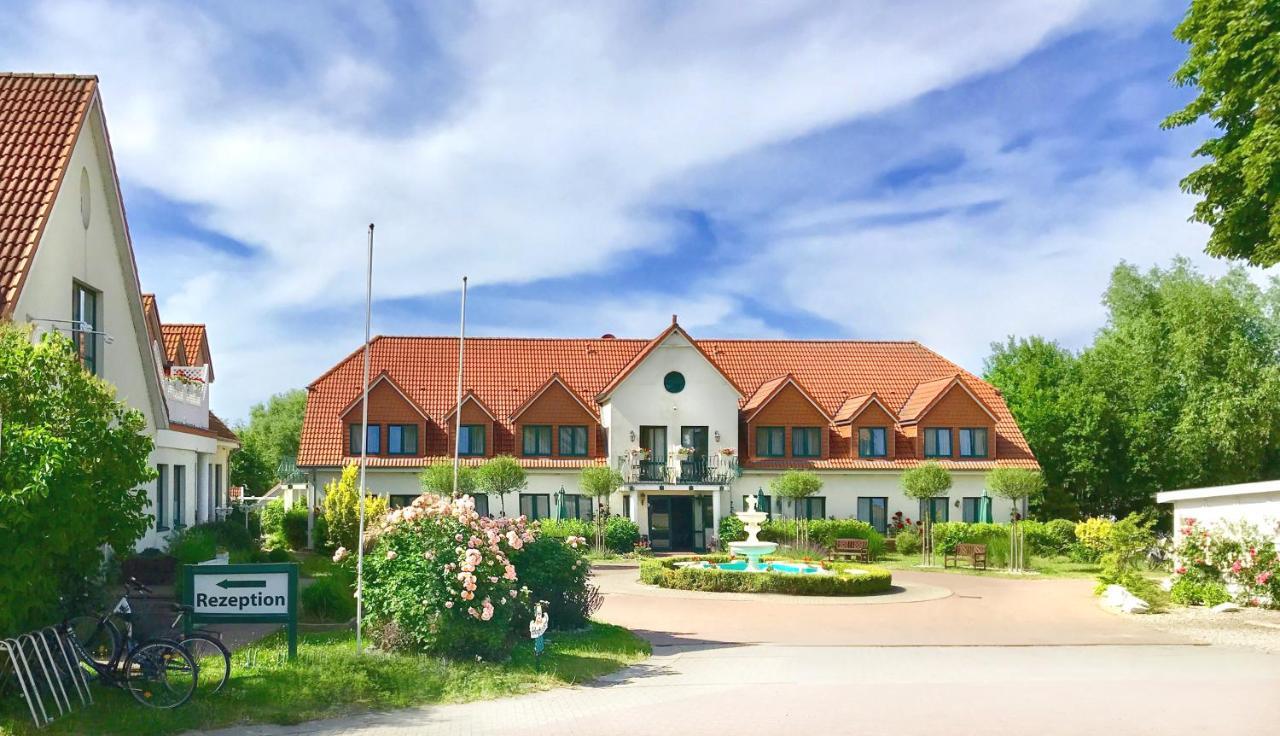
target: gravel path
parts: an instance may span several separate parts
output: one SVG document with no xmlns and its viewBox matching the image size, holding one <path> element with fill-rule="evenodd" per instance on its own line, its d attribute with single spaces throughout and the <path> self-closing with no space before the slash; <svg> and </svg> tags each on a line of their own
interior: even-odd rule
<svg viewBox="0 0 1280 736">
<path fill-rule="evenodd" d="M 1216 613 L 1206 607 L 1172 607 L 1168 613 L 1126 616 L 1133 621 L 1156 630 L 1183 636 L 1202 643 L 1231 646 L 1247 647 L 1274 654 L 1280 654 L 1280 611 L 1247 608 L 1234 613 Z"/>
</svg>

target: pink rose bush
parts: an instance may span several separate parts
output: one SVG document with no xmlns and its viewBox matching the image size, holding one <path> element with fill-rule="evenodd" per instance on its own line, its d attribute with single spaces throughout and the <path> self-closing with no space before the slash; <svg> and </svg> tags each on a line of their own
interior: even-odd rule
<svg viewBox="0 0 1280 736">
<path fill-rule="evenodd" d="M 536 539 L 536 529 L 522 517 L 497 519 L 477 514 L 472 497 L 449 498 L 427 494 L 415 499 L 410 506 L 389 512 L 366 536 L 364 603 L 371 637 L 383 648 L 410 650 L 457 658 L 478 656 L 490 661 L 504 659 L 514 644 L 514 632 L 522 621 L 516 613 L 527 609 L 528 592 L 522 592 L 513 558 Z"/>
<path fill-rule="evenodd" d="M 1280 537 L 1280 525 L 1264 531 L 1249 523 L 1220 523 L 1210 526 L 1187 516 L 1181 520 L 1179 527 L 1179 542 L 1173 551 L 1176 559 L 1174 591 L 1176 600 L 1179 588 L 1195 589 L 1210 585 L 1219 585 L 1241 605 L 1280 606 L 1280 555 L 1275 540 Z"/>
</svg>

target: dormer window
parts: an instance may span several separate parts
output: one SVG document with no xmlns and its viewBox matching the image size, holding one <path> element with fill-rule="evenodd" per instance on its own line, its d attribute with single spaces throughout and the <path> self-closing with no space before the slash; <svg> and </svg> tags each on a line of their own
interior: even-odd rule
<svg viewBox="0 0 1280 736">
<path fill-rule="evenodd" d="M 817 427 L 793 427 L 792 432 L 792 456 L 802 458 L 816 458 L 821 456 L 821 429 Z"/>
<path fill-rule="evenodd" d="M 951 432 L 950 428 L 925 428 L 925 457 L 929 458 L 938 457 L 951 457 L 952 453 Z"/>
<path fill-rule="evenodd" d="M 988 433 L 986 428 L 961 428 L 958 432 L 959 456 L 973 458 L 988 457 Z"/>
<path fill-rule="evenodd" d="M 757 431 L 756 454 L 760 457 L 785 457 L 785 427 L 758 427 Z"/>
<path fill-rule="evenodd" d="M 567 457 L 585 457 L 588 453 L 588 430 L 586 426 L 560 426 L 558 430 L 559 436 L 559 455 Z"/>
<path fill-rule="evenodd" d="M 479 424 L 465 424 L 461 426 L 458 442 L 458 453 L 463 456 L 484 456 L 486 452 L 486 436 L 485 425 Z"/>
<path fill-rule="evenodd" d="M 863 427 L 858 429 L 858 451 L 860 457 L 866 458 L 887 457 L 887 427 Z"/>
<path fill-rule="evenodd" d="M 375 424 L 370 424 L 367 428 L 367 438 L 368 454 L 372 455 L 380 453 L 380 426 Z M 353 456 L 361 454 L 360 432 L 361 428 L 361 424 L 351 424 L 349 427 L 349 454 Z"/>
<path fill-rule="evenodd" d="M 416 455 L 418 451 L 418 426 L 414 424 L 397 424 L 388 426 L 388 454 L 397 455 Z"/>
<path fill-rule="evenodd" d="M 523 455 L 532 457 L 537 456 L 550 456 L 552 452 L 552 428 L 548 425 L 533 425 L 522 427 L 522 447 Z"/>
</svg>

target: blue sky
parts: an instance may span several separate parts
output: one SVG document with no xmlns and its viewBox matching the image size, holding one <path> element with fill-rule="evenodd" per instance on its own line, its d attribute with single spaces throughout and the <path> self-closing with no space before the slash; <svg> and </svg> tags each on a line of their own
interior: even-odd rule
<svg viewBox="0 0 1280 736">
<path fill-rule="evenodd" d="M 233 419 L 273 392 L 306 385 L 362 338 L 363 256 L 366 223 L 377 222 L 375 333 L 454 334 L 460 276 L 470 275 L 469 331 L 487 335 L 652 336 L 676 313 L 695 336 L 916 339 L 978 372 L 993 340 L 1040 333 L 1078 348 L 1105 319 L 1098 299 L 1111 269 L 1122 259 L 1148 267 L 1185 254 L 1213 274 L 1226 266 L 1201 255 L 1206 231 L 1186 222 L 1192 202 L 1177 189 L 1201 130 L 1160 131 L 1157 123 L 1191 94 L 1167 82 L 1185 52 L 1169 35 L 1184 9 L 1183 2 L 1085 0 L 813 3 L 255 3 L 153 4 L 85 1 L 8 3 L 0 36 L 0 68 L 99 74 L 144 288 L 158 293 L 164 320 L 208 322 L 218 373 L 214 409 Z"/>
</svg>

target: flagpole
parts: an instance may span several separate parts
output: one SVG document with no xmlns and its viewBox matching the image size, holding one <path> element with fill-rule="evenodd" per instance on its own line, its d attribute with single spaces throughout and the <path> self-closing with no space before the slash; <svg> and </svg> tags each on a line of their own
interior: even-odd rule
<svg viewBox="0 0 1280 736">
<path fill-rule="evenodd" d="M 374 224 L 370 223 L 368 232 L 366 299 L 365 341 L 363 355 L 362 424 L 359 489 L 359 513 L 357 547 L 356 616 L 356 644 L 357 654 L 362 653 L 363 572 L 365 512 L 368 426 L 368 401 L 370 373 L 370 350 Z"/>
<path fill-rule="evenodd" d="M 458 348 L 458 363 L 455 410 L 455 424 L 452 492 L 455 497 L 458 493 L 458 487 L 460 456 L 460 431 L 462 419 L 461 415 L 462 411 L 461 407 L 464 363 L 465 325 L 465 315 L 468 277 L 464 276 L 462 280 L 462 289 L 460 323 L 460 332 Z"/>
</svg>

